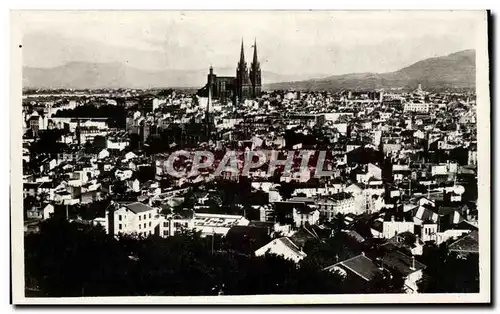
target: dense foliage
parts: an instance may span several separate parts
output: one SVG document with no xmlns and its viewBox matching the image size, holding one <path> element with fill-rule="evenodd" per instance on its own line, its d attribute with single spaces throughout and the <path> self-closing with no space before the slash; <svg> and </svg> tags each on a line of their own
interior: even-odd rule
<svg viewBox="0 0 500 314">
<path fill-rule="evenodd" d="M 167 238 L 151 237 L 144 239 L 126 237 L 116 240 L 108 236 L 101 230 L 56 219 L 50 219 L 42 225 L 40 233 L 27 235 L 25 241 L 25 267 L 27 292 L 39 295 L 57 297 L 66 296 L 159 295 L 277 294 L 306 293 L 342 293 L 342 280 L 337 274 L 324 272 L 317 267 L 305 265 L 299 268 L 292 262 L 276 256 L 268 256 L 259 258 L 222 250 L 223 244 L 217 243 L 213 251 L 210 237 L 201 239 L 198 234 L 187 233 Z"/>
<path fill-rule="evenodd" d="M 121 106 L 109 105 L 102 105 L 98 106 L 85 104 L 77 107 L 73 109 L 65 109 L 57 111 L 54 116 L 57 117 L 82 118 L 80 117 L 91 118 L 107 118 L 109 128 L 125 128 L 125 122 L 127 113 L 125 108 Z"/>
<path fill-rule="evenodd" d="M 471 254 L 461 259 L 455 252 L 449 252 L 445 242 L 439 246 L 431 245 L 427 245 L 424 250 L 422 258 L 423 263 L 427 266 L 424 279 L 419 288 L 424 293 L 479 293 L 479 258 L 478 254 Z"/>
</svg>

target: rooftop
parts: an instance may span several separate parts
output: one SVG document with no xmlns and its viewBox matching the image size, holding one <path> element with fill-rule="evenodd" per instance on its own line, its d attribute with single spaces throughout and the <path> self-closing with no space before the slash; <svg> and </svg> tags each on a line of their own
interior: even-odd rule
<svg viewBox="0 0 500 314">
<path fill-rule="evenodd" d="M 395 250 L 386 254 L 383 259 L 383 265 L 388 267 L 399 272 L 404 276 L 406 276 L 412 273 L 426 268 L 426 265 L 421 263 L 409 256 L 399 251 Z"/>
<path fill-rule="evenodd" d="M 376 277 L 377 275 L 381 273 L 380 269 L 377 267 L 371 259 L 362 254 L 351 258 L 328 267 L 323 270 L 333 271 L 335 267 L 339 267 L 345 268 L 352 272 L 366 281 L 370 281 Z"/>
<path fill-rule="evenodd" d="M 452 251 L 459 252 L 464 253 L 462 252 L 473 253 L 478 253 L 479 251 L 478 236 L 478 232 L 479 231 L 475 230 L 470 233 L 464 236 L 451 244 L 450 243 L 449 250 Z"/>
<path fill-rule="evenodd" d="M 154 208 L 142 203 L 138 202 L 136 202 L 132 203 L 124 204 L 125 207 L 136 214 L 149 211 L 154 210 Z"/>
<path fill-rule="evenodd" d="M 194 218 L 195 219 L 194 223 L 195 227 L 225 227 L 230 228 L 237 225 L 240 220 L 245 217 L 238 215 L 231 215 L 215 214 L 195 213 Z"/>
</svg>

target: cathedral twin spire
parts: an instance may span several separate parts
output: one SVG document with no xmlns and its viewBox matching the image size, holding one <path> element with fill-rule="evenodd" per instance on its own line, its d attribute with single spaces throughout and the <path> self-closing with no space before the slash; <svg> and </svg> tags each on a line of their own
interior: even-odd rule
<svg viewBox="0 0 500 314">
<path fill-rule="evenodd" d="M 250 69 L 247 68 L 247 64 L 245 60 L 244 49 L 244 43 L 242 38 L 241 44 L 240 59 L 238 63 L 237 72 L 237 76 L 241 84 L 245 85 L 247 84 L 251 84 L 254 91 L 256 85 L 261 86 L 260 79 L 260 64 L 258 61 L 256 39 L 254 42 L 253 49 L 254 47 L 253 61 L 252 61 Z"/>
<path fill-rule="evenodd" d="M 258 62 L 257 47 L 256 40 L 254 40 L 254 45 L 252 46 L 254 49 L 253 60 L 251 64 L 251 70 L 256 70 L 260 68 L 260 63 Z M 242 70 L 246 68 L 247 64 L 245 60 L 244 49 L 244 43 L 242 38 L 240 54 L 240 59 L 238 65 L 238 70 Z"/>
</svg>

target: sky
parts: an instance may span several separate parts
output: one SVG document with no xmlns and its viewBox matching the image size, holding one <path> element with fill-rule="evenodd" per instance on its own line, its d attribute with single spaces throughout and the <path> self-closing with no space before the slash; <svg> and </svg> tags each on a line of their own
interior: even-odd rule
<svg viewBox="0 0 500 314">
<path fill-rule="evenodd" d="M 23 65 L 35 67 L 52 67 L 73 61 L 96 62 L 117 62 L 147 70 L 167 69 L 194 70 L 207 68 L 212 65 L 216 68 L 234 68 L 239 58 L 240 43 L 243 37 L 247 63 L 251 62 L 253 40 L 257 40 L 259 60 L 263 70 L 284 74 L 326 74 L 331 75 L 360 72 L 387 72 L 394 71 L 426 58 L 445 55 L 462 50 L 475 48 L 476 27 L 482 16 L 480 11 L 297 11 L 61 11 L 33 11 L 22 13 L 23 55 Z"/>
</svg>

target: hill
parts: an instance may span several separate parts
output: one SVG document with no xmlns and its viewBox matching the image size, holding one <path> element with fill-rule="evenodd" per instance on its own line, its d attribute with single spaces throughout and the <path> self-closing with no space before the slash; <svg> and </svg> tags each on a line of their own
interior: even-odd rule
<svg viewBox="0 0 500 314">
<path fill-rule="evenodd" d="M 351 89 L 355 90 L 387 88 L 413 88 L 420 83 L 424 89 L 471 88 L 475 88 L 475 50 L 465 50 L 445 56 L 426 59 L 394 72 L 384 73 L 358 73 L 332 76 L 324 78 L 290 82 L 284 82 L 265 85 L 266 89 L 326 90 L 332 90 Z"/>
<path fill-rule="evenodd" d="M 23 67 L 23 87 L 28 88 L 64 88 L 83 89 L 106 88 L 134 88 L 138 89 L 149 88 L 182 87 L 194 87 L 201 88 L 206 82 L 206 76 L 209 69 L 191 70 L 175 70 L 153 71 L 143 70 L 121 63 L 112 62 L 108 63 L 70 62 L 64 65 L 52 68 L 45 68 Z M 308 78 L 286 75 L 281 75 L 273 72 L 263 71 L 262 75 L 264 81 L 270 83 L 298 79 L 303 79 Z M 235 75 L 233 68 L 215 69 L 217 75 Z"/>
</svg>

